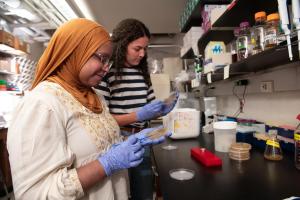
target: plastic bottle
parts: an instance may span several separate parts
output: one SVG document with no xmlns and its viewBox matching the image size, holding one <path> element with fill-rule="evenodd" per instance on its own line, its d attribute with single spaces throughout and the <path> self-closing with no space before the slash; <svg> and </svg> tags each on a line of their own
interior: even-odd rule
<svg viewBox="0 0 300 200">
<path fill-rule="evenodd" d="M 266 19 L 267 21 L 266 13 L 263 11 L 255 13 L 255 24 L 252 30 L 253 30 L 251 36 L 251 42 L 253 46 L 253 50 L 252 53 L 253 55 L 259 53 L 264 50 L 265 44 L 264 46 L 265 41 L 264 37 L 266 25 Z"/>
<path fill-rule="evenodd" d="M 249 22 L 245 21 L 240 23 L 240 30 L 239 35 L 237 41 L 237 54 L 238 60 L 242 60 L 250 56 L 252 51 L 250 39 L 250 27 Z"/>
<path fill-rule="evenodd" d="M 280 18 L 278 13 L 273 13 L 267 16 L 267 21 L 265 33 L 265 49 L 269 49 L 274 47 L 278 44 L 278 40 L 277 38 L 280 34 Z"/>
<path fill-rule="evenodd" d="M 277 161 L 282 160 L 283 156 L 282 155 L 282 151 L 279 142 L 277 138 L 277 130 L 269 130 L 269 138 L 266 143 L 266 149 L 265 147 L 264 157 L 269 160 Z"/>
</svg>

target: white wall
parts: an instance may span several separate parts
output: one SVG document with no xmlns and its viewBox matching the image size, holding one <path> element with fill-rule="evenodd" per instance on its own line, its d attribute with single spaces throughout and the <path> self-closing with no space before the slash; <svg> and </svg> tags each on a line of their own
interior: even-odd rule
<svg viewBox="0 0 300 200">
<path fill-rule="evenodd" d="M 232 92 L 234 81 L 241 79 L 249 79 L 249 84 L 246 91 L 245 99 L 244 112 L 238 116 L 241 118 L 253 119 L 275 125 L 285 125 L 296 126 L 299 122 L 295 118 L 300 112 L 300 62 L 289 64 L 258 73 L 240 77 L 226 81 L 226 80 L 212 84 L 211 86 L 215 86 L 215 89 L 207 91 L 208 96 L 217 96 L 217 105 L 219 114 L 233 116 L 239 108 L 239 102 Z M 271 93 L 262 93 L 260 90 L 260 85 L 261 81 L 274 81 L 274 91 Z M 242 95 L 244 86 L 239 86 L 234 88 L 240 98 Z"/>
</svg>

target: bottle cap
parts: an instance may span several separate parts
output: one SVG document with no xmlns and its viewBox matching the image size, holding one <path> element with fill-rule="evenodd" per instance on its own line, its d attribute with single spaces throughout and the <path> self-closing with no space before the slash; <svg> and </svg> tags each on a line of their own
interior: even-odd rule
<svg viewBox="0 0 300 200">
<path fill-rule="evenodd" d="M 248 21 L 243 21 L 245 22 L 241 22 L 240 25 L 241 28 L 249 27 L 250 25 Z"/>
<path fill-rule="evenodd" d="M 273 14 L 269 14 L 267 17 L 267 21 L 275 20 L 279 20 L 280 18 L 278 13 L 271 13 Z"/>
<path fill-rule="evenodd" d="M 259 18 L 266 18 L 266 12 L 262 11 L 258 12 L 256 12 L 255 15 L 255 20 L 257 20 Z"/>
</svg>

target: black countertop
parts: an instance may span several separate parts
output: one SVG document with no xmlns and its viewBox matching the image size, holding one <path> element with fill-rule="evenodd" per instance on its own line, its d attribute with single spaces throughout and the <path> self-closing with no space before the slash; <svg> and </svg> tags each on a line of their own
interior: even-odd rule
<svg viewBox="0 0 300 200">
<path fill-rule="evenodd" d="M 204 134 L 195 139 L 175 140 L 168 139 L 165 143 L 153 147 L 153 153 L 157 171 L 159 175 L 160 185 L 164 200 L 197 200 L 201 199 L 210 200 L 226 199 L 230 200 L 261 199 L 270 199 L 274 200 L 287 198 L 293 196 L 300 196 L 300 171 L 295 168 L 293 159 L 293 155 L 288 155 L 284 154 L 283 160 L 279 161 L 269 161 L 264 159 L 263 152 L 255 149 L 251 149 L 251 156 L 250 160 L 241 162 L 232 160 L 228 157 L 228 153 L 214 152 L 213 135 Z M 222 167 L 212 168 L 205 167 L 193 159 L 190 155 L 190 148 L 200 146 L 206 148 L 221 158 L 223 163 Z M 182 181 L 174 180 L 169 175 L 169 170 L 178 168 L 185 168 L 195 171 L 195 176 L 192 180 Z M 179 148 L 170 151 L 160 148 L 171 143 Z"/>
</svg>

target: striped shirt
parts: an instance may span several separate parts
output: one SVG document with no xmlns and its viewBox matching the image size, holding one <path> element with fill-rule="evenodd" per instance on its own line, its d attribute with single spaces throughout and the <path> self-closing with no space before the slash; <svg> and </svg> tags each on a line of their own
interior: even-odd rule
<svg viewBox="0 0 300 200">
<path fill-rule="evenodd" d="M 111 114 L 125 114 L 137 111 L 141 107 L 155 99 L 152 86 L 148 86 L 143 77 L 142 72 L 135 68 L 123 67 L 121 73 L 122 78 L 117 80 L 116 79 L 115 75 L 114 77 L 115 68 L 112 68 L 108 74 L 103 78 L 101 83 L 95 88 L 99 93 L 103 95 L 108 106 Z M 143 128 L 147 122 L 138 122 L 125 127 L 136 127 Z M 113 84 L 117 81 L 119 84 Z"/>
</svg>

